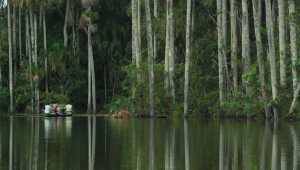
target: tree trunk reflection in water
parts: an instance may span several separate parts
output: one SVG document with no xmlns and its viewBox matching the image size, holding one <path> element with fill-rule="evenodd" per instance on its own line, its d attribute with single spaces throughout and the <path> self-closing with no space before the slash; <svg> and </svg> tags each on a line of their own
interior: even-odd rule
<svg viewBox="0 0 300 170">
<path fill-rule="evenodd" d="M 224 137 L 223 126 L 224 125 L 220 124 L 220 128 L 219 131 L 220 129 L 219 136 L 219 170 L 224 170 Z"/>
<path fill-rule="evenodd" d="M 281 151 L 281 159 L 280 164 L 281 162 L 281 168 L 279 169 L 283 170 L 287 170 L 287 157 L 286 152 L 284 148 L 282 148 Z"/>
<path fill-rule="evenodd" d="M 233 161 L 232 170 L 238 170 L 238 135 L 236 129 L 234 132 L 233 146 L 234 144 L 233 149 Z"/>
<path fill-rule="evenodd" d="M 154 128 L 154 119 L 152 119 L 150 120 L 149 135 L 149 141 L 150 139 L 149 144 L 149 170 L 154 170 L 155 168 L 155 143 Z"/>
<path fill-rule="evenodd" d="M 9 139 L 9 170 L 13 170 L 13 118 L 11 115 L 10 120 L 10 124 Z"/>
<path fill-rule="evenodd" d="M 273 131 L 272 142 L 272 155 L 271 166 L 271 170 L 277 170 L 277 157 L 278 153 L 277 149 L 278 151 L 277 140 L 277 127 L 274 127 Z"/>
<path fill-rule="evenodd" d="M 184 142 L 185 158 L 185 170 L 190 170 L 190 162 L 189 147 L 189 133 L 188 124 L 186 119 L 184 119 Z"/>
<path fill-rule="evenodd" d="M 297 152 L 299 144 L 298 146 L 298 144 L 296 132 L 294 128 L 295 127 L 290 126 L 290 130 L 292 138 L 293 144 L 293 170 L 297 170 L 298 162 L 298 154 Z"/>
<path fill-rule="evenodd" d="M 262 141 L 262 147 L 260 156 L 260 160 L 259 169 L 261 170 L 265 170 L 265 164 L 266 158 L 265 160 L 266 154 L 266 141 L 268 133 L 268 122 L 265 122 L 264 131 Z"/>
<path fill-rule="evenodd" d="M 167 132 L 165 138 L 165 170 L 175 170 L 175 137 L 176 131 L 174 127 L 170 127 L 170 128 Z"/>
<path fill-rule="evenodd" d="M 95 162 L 95 156 L 96 134 L 96 118 L 94 114 L 91 118 L 91 116 L 88 117 L 88 166 L 89 170 L 94 170 Z"/>
</svg>

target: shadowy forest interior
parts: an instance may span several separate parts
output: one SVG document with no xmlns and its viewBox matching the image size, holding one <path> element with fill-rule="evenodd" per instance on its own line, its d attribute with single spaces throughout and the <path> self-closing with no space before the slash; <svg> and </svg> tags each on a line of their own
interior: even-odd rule
<svg viewBox="0 0 300 170">
<path fill-rule="evenodd" d="M 46 103 L 71 103 L 77 113 L 111 113 L 126 112 L 141 116 L 174 115 L 172 116 L 206 115 L 210 116 L 219 115 L 234 117 L 260 117 L 276 119 L 298 115 L 299 109 L 297 100 L 300 92 L 299 75 L 299 42 L 298 37 L 300 21 L 299 10 L 300 1 L 293 0 L 166 0 L 58 0 L 0 0 L 0 110 L 4 113 L 40 113 Z"/>
</svg>

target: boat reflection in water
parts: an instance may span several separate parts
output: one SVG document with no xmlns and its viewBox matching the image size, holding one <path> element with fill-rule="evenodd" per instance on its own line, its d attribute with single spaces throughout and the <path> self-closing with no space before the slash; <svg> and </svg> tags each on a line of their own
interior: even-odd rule
<svg viewBox="0 0 300 170">
<path fill-rule="evenodd" d="M 68 138 L 70 138 L 72 135 L 72 117 L 45 117 L 44 120 L 44 131 L 46 141 L 48 139 L 55 138 L 55 136 L 56 132 L 65 133 L 65 137 Z"/>
</svg>

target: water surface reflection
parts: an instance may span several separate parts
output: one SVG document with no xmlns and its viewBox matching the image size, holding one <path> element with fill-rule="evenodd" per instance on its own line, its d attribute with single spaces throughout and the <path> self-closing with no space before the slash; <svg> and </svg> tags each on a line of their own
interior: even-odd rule
<svg viewBox="0 0 300 170">
<path fill-rule="evenodd" d="M 299 137 L 300 123 L 283 123 L 276 126 L 263 122 L 234 122 L 226 121 L 222 122 L 193 120 L 154 120 L 150 119 L 144 120 L 115 120 L 92 117 L 54 118 L 19 117 L 0 117 L 0 169 L 19 170 L 80 170 L 84 169 L 93 170 L 194 170 L 202 169 L 209 170 L 251 170 L 255 169 L 264 170 L 294 170 L 299 169 Z"/>
</svg>

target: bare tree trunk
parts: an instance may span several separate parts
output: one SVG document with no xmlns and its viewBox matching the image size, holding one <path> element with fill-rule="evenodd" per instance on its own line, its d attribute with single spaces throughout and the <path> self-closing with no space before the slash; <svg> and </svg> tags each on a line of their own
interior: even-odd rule
<svg viewBox="0 0 300 170">
<path fill-rule="evenodd" d="M 150 4 L 149 0 L 145 0 L 146 19 L 147 35 L 148 54 L 148 65 L 149 83 L 149 112 L 151 117 L 155 116 L 154 115 L 154 63 L 153 44 L 153 39 L 152 22 L 151 15 Z"/>
<path fill-rule="evenodd" d="M 272 11 L 271 0 L 265 0 L 266 6 L 266 21 L 268 37 L 268 49 L 269 55 L 268 53 L 270 63 L 271 77 L 272 94 L 272 98 L 274 102 L 276 100 L 278 96 L 277 82 L 277 78 L 276 59 L 275 49 L 274 30 L 274 25 L 272 17 Z M 277 112 L 275 107 L 274 110 L 274 117 L 276 121 L 278 117 Z"/>
<path fill-rule="evenodd" d="M 174 19 L 173 0 L 168 0 L 170 1 L 169 10 L 170 13 L 169 14 L 170 19 L 169 24 L 170 30 L 170 43 L 169 62 L 169 71 L 170 89 L 170 95 L 171 93 L 173 108 L 175 104 L 175 85 L 174 81 L 175 59 L 175 55 L 174 42 L 175 38 L 174 27 Z"/>
<path fill-rule="evenodd" d="M 14 87 L 13 80 L 13 61 L 12 46 L 11 25 L 11 14 L 10 10 L 11 6 L 11 2 L 9 0 L 7 3 L 8 19 L 8 37 L 9 53 L 9 83 L 10 99 L 10 113 L 13 113 L 14 111 L 14 102 L 13 97 L 14 99 L 13 92 Z"/>
<path fill-rule="evenodd" d="M 242 50 L 243 68 L 243 75 L 248 74 L 250 70 L 250 44 L 249 19 L 248 4 L 248 0 L 242 0 Z M 243 83 L 245 88 L 246 88 L 246 94 L 249 95 L 251 90 L 250 89 L 249 82 L 243 79 Z"/>
<path fill-rule="evenodd" d="M 224 57 L 223 48 L 223 42 L 222 17 L 222 0 L 217 0 L 217 23 L 218 41 L 218 70 L 219 76 L 218 74 L 219 80 L 219 98 L 220 106 L 222 107 L 224 104 L 224 74 L 223 61 Z"/>
<path fill-rule="evenodd" d="M 295 113 L 294 112 L 296 108 L 299 97 L 300 91 L 300 84 L 298 84 L 298 88 L 297 86 L 295 93 L 294 91 L 294 95 L 292 103 L 289 110 L 289 114 Z"/>
<path fill-rule="evenodd" d="M 21 64 L 22 60 L 22 9 L 20 4 L 19 6 L 19 10 L 18 23 L 18 27 L 19 31 L 18 29 L 19 37 L 19 61 Z"/>
<path fill-rule="evenodd" d="M 164 76 L 165 84 L 164 82 L 166 93 L 166 95 L 169 96 L 169 89 L 170 85 L 169 74 L 169 56 L 170 40 L 170 28 L 169 11 L 169 0 L 166 0 L 166 30 L 165 51 L 165 55 L 164 72 Z"/>
<path fill-rule="evenodd" d="M 287 0 L 278 0 L 279 18 L 278 16 L 279 24 L 279 39 L 280 57 L 280 83 L 282 87 L 286 87 L 286 50 L 286 34 L 285 11 L 285 1 Z"/>
<path fill-rule="evenodd" d="M 94 67 L 93 50 L 91 36 L 91 27 L 89 24 L 87 33 L 88 35 L 88 87 L 88 113 L 90 113 L 92 108 L 92 112 L 95 113 L 96 113 L 96 98 L 95 81 L 95 72 Z"/>
<path fill-rule="evenodd" d="M 227 59 L 228 47 L 227 49 L 228 35 L 228 20 L 227 22 L 228 14 L 228 0 L 222 0 L 222 24 L 223 42 L 223 66 L 225 73 L 225 82 L 226 91 L 229 87 L 229 71 Z"/>
<path fill-rule="evenodd" d="M 17 72 L 17 39 L 16 24 L 17 20 L 16 11 L 16 6 L 13 2 L 12 5 L 12 45 L 13 61 L 13 82 L 14 86 L 16 86 Z"/>
<path fill-rule="evenodd" d="M 26 44 L 27 44 L 26 48 L 28 60 L 28 71 L 30 82 L 31 102 L 31 112 L 33 112 L 34 101 L 33 100 L 33 86 L 32 69 L 32 54 L 31 37 L 30 33 L 31 21 L 31 17 L 29 17 L 29 10 L 26 13 L 26 19 L 25 17 L 26 27 Z"/>
<path fill-rule="evenodd" d="M 38 58 L 37 54 L 38 56 L 37 49 L 37 17 L 35 13 L 34 15 L 34 62 L 33 60 L 35 67 L 35 69 L 38 69 L 38 61 L 37 56 Z M 39 96 L 39 74 L 37 73 L 36 72 L 34 77 L 35 91 L 35 97 L 36 113 L 38 114 L 40 110 L 39 105 L 40 105 Z"/>
<path fill-rule="evenodd" d="M 186 42 L 185 65 L 185 72 L 184 89 L 184 116 L 187 116 L 188 114 L 188 107 L 189 85 L 189 74 L 190 64 L 191 46 L 190 48 L 191 40 L 191 13 L 192 7 L 191 0 L 187 0 L 186 23 Z"/>
<path fill-rule="evenodd" d="M 137 2 L 137 27 L 136 34 L 137 38 L 136 42 L 137 40 L 136 56 L 136 66 L 138 71 L 137 78 L 139 84 L 140 80 L 141 82 L 142 76 L 140 72 L 140 64 L 142 59 L 141 52 L 141 17 L 140 13 L 141 9 L 140 10 L 141 5 L 140 0 L 136 0 Z"/>
<path fill-rule="evenodd" d="M 256 41 L 257 60 L 259 69 L 259 77 L 260 85 L 261 89 L 260 89 L 263 101 L 265 103 L 267 100 L 266 81 L 265 78 L 265 69 L 263 55 L 263 46 L 261 32 L 261 21 L 262 11 L 261 0 L 252 0 L 254 24 Z M 265 114 L 266 118 L 270 116 L 268 115 L 267 111 L 266 112 Z M 265 111 L 266 109 L 267 106 L 265 104 Z"/>
<path fill-rule="evenodd" d="M 70 0 L 66 0 L 66 5 L 65 16 L 65 20 L 63 29 L 64 39 L 64 47 L 67 47 L 68 45 L 68 29 L 67 31 L 68 27 L 69 20 L 70 6 Z"/>
<path fill-rule="evenodd" d="M 298 79 L 297 63 L 298 54 L 297 47 L 297 32 L 296 17 L 295 1 L 293 0 L 288 0 L 289 10 L 289 18 L 290 36 L 290 46 L 292 65 L 292 70 L 293 84 L 294 94 L 295 94 L 298 83 Z"/>
<path fill-rule="evenodd" d="M 45 89 L 47 95 L 49 93 L 49 89 L 48 78 L 49 80 L 48 73 L 48 61 L 47 46 L 47 34 L 46 19 L 45 8 L 42 15 L 43 15 L 43 32 L 44 48 L 45 59 L 44 61 L 45 77 Z"/>
<path fill-rule="evenodd" d="M 238 51 L 238 41 L 237 36 L 238 38 L 237 31 L 237 13 L 236 0 L 232 0 L 230 1 L 231 7 L 231 63 L 232 71 L 234 92 L 235 94 L 236 95 L 238 91 L 238 57 L 237 59 Z"/>
</svg>

